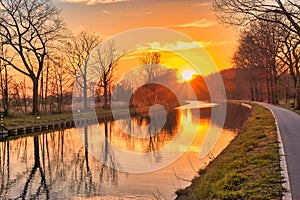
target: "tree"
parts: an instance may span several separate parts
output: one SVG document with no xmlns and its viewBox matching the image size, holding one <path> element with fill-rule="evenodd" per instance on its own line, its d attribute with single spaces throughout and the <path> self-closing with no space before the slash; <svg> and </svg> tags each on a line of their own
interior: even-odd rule
<svg viewBox="0 0 300 200">
<path fill-rule="evenodd" d="M 0 83 L 2 98 L 2 104 L 4 112 L 4 116 L 7 116 L 9 113 L 9 103 L 8 86 L 8 74 L 7 63 L 0 59 Z M 5 46 L 1 45 L 0 47 L 0 57 L 8 58 L 7 57 L 7 48 L 6 50 Z M 4 40 L 3 37 L 0 36 L 0 40 L 1 44 Z"/>
<path fill-rule="evenodd" d="M 39 99 L 38 91 L 39 87 L 39 81 L 41 73 L 44 67 L 45 59 L 54 42 L 58 40 L 61 36 L 61 31 L 64 27 L 64 24 L 60 16 L 60 11 L 48 0 L 0 0 L 0 5 L 1 9 L 0 14 L 0 36 L 4 38 L 1 44 L 9 48 L 8 52 L 14 57 L 13 61 L 1 56 L 0 59 L 7 63 L 19 72 L 27 76 L 31 79 L 33 86 L 32 96 L 33 101 L 32 114 L 37 115 L 39 111 L 38 107 Z"/>
<path fill-rule="evenodd" d="M 53 56 L 52 55 L 51 61 L 49 64 L 49 76 L 47 72 L 46 74 L 46 94 L 48 91 L 47 89 L 49 84 L 53 87 L 51 88 L 53 97 L 55 96 L 57 105 L 57 110 L 60 114 L 63 110 L 63 105 L 64 95 L 69 92 L 71 92 L 71 89 L 73 85 L 74 77 L 73 75 L 68 68 L 66 61 L 66 57 L 64 54 Z M 45 102 L 48 99 L 46 98 L 45 98 Z"/>
<path fill-rule="evenodd" d="M 26 77 L 24 77 L 23 81 L 20 82 L 21 98 L 22 96 L 24 108 L 24 113 L 26 114 L 28 113 L 27 104 L 28 99 L 27 94 L 27 90 L 28 88 L 26 86 Z"/>
<path fill-rule="evenodd" d="M 140 63 L 142 64 L 142 68 L 141 75 L 143 80 L 147 85 L 148 83 L 148 98 L 149 98 L 148 102 L 151 103 L 157 103 L 158 94 L 156 85 L 154 84 L 160 76 L 162 76 L 167 70 L 168 72 L 167 68 L 163 67 L 161 64 L 161 54 L 160 52 L 152 51 L 148 51 L 141 55 L 139 59 L 140 59 Z M 150 97 L 154 96 L 154 100 Z"/>
<path fill-rule="evenodd" d="M 296 109 L 300 109 L 300 68 L 300 38 L 298 38 L 296 34 L 284 28 L 282 31 L 282 39 L 278 56 L 279 62 L 280 62 L 284 65 L 288 66 L 289 73 L 291 76 L 294 83 L 294 104 L 296 108 Z"/>
<path fill-rule="evenodd" d="M 213 5 L 214 9 L 217 13 L 218 18 L 223 22 L 228 24 L 235 25 L 244 26 L 248 24 L 252 21 L 259 20 L 280 24 L 288 29 L 293 32 L 298 34 L 300 37 L 300 2 L 297 0 L 289 0 L 285 1 L 281 0 L 214 0 Z"/>
<path fill-rule="evenodd" d="M 95 72 L 99 74 L 100 76 L 100 80 L 98 85 L 102 88 L 103 88 L 104 104 L 104 108 L 108 108 L 108 102 L 111 89 L 114 79 L 114 73 L 116 69 L 118 60 L 121 56 L 118 53 L 113 42 L 114 41 L 110 41 L 105 44 L 99 45 L 96 49 L 95 58 L 95 63 L 94 68 Z"/>
<path fill-rule="evenodd" d="M 223 22 L 230 25 L 246 26 L 246 25 L 255 20 L 266 21 L 274 24 L 278 24 L 283 27 L 289 32 L 295 36 L 296 36 L 296 41 L 300 39 L 300 2 L 297 0 L 231 0 L 214 0 L 213 3 L 214 9 L 217 13 L 218 18 Z M 290 71 L 291 75 L 295 77 L 296 87 L 296 109 L 300 109 L 300 73 L 299 66 L 294 65 Z"/>
<path fill-rule="evenodd" d="M 257 52 L 258 52 L 259 48 L 256 44 L 255 40 L 251 32 L 246 31 L 241 33 L 240 39 L 240 43 L 233 57 L 233 62 L 236 68 L 239 68 L 246 69 L 248 72 L 244 80 L 245 85 L 246 84 L 250 84 L 251 85 L 250 90 L 250 94 L 252 102 L 253 101 L 259 101 L 261 96 L 260 91 L 262 91 L 257 88 L 262 84 L 258 84 L 261 82 L 263 72 L 262 71 L 261 65 L 260 65 Z"/>
<path fill-rule="evenodd" d="M 248 77 L 248 81 L 251 85 L 251 99 L 257 101 L 262 101 L 264 88 L 265 87 L 261 87 L 266 84 L 268 99 L 270 103 L 278 104 L 279 102 L 278 93 L 279 95 L 278 86 L 278 80 L 286 70 L 286 66 L 278 64 L 277 57 L 279 51 L 280 41 L 281 36 L 279 31 L 280 26 L 275 26 L 271 23 L 257 20 L 252 22 L 242 31 L 240 40 L 240 44 L 237 50 L 234 55 L 233 60 L 236 67 L 241 68 L 246 68 L 249 72 Z"/>
<path fill-rule="evenodd" d="M 78 86 L 83 92 L 83 106 L 85 110 L 88 108 L 88 87 L 87 83 L 89 82 L 88 71 L 92 71 L 91 66 L 90 57 L 93 49 L 100 43 L 100 39 L 98 35 L 84 31 L 83 31 L 76 37 L 72 37 L 70 41 L 66 43 L 66 51 L 67 55 L 68 63 L 72 72 L 76 78 L 76 82 Z"/>
<path fill-rule="evenodd" d="M 149 51 L 140 56 L 140 62 L 143 66 L 143 69 L 142 74 L 144 77 L 146 83 L 149 83 L 155 81 L 155 79 L 159 76 L 164 72 L 164 68 L 163 68 L 160 66 L 161 62 L 161 52 Z"/>
</svg>

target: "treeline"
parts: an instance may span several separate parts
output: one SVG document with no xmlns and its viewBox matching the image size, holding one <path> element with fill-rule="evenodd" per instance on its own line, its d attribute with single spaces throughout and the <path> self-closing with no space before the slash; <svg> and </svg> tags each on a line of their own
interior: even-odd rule
<svg viewBox="0 0 300 200">
<path fill-rule="evenodd" d="M 112 85 L 114 72 L 119 55 L 112 40 L 104 45 L 100 46 L 101 39 L 98 34 L 84 31 L 76 36 L 68 29 L 61 16 L 60 11 L 50 0 L 7 0 L 5 1 L 0 1 L 0 86 L 2 111 L 7 116 L 9 112 L 16 113 L 30 113 L 36 115 L 42 112 L 61 112 L 71 109 L 73 90 L 75 85 L 84 98 L 84 107 L 87 107 L 87 103 L 88 96 L 98 95 L 103 107 L 107 107 L 107 104 Z M 96 82 L 91 83 L 89 80 L 91 73 L 96 74 L 100 79 Z M 92 59 L 90 53 L 96 48 Z M 93 65 L 87 60 L 94 59 Z"/>
<path fill-rule="evenodd" d="M 281 95 L 285 94 L 285 99 L 293 99 L 293 104 L 296 109 L 300 109 L 300 71 L 299 67 L 300 55 L 300 1 L 266 0 L 256 0 L 247 2 L 239 0 L 214 0 L 213 5 L 219 19 L 224 23 L 241 27 L 241 31 L 239 39 L 239 45 L 234 55 L 232 61 L 236 69 L 236 80 L 239 86 L 237 90 L 243 90 L 243 87 L 248 88 L 248 94 L 240 95 L 239 98 L 245 98 L 249 95 L 251 100 L 258 101 L 267 101 L 274 104 L 278 104 Z"/>
<path fill-rule="evenodd" d="M 270 93 L 268 92 L 267 81 L 264 77 L 260 79 L 260 83 L 256 85 L 257 89 L 253 90 L 254 86 L 253 85 L 253 80 L 249 78 L 249 69 L 245 68 L 234 68 L 230 69 L 227 69 L 220 72 L 220 74 L 223 78 L 226 95 L 227 99 L 238 100 L 243 100 L 262 101 L 271 103 L 272 102 L 270 98 Z M 277 97 L 280 102 L 287 104 L 294 105 L 295 101 L 295 90 L 291 76 L 287 73 L 281 76 L 278 80 Z M 213 79 L 214 75 L 213 74 L 206 78 L 210 78 Z"/>
<path fill-rule="evenodd" d="M 110 108 L 110 99 L 124 105 L 124 99 L 128 98 L 131 106 L 141 106 L 159 103 L 165 104 L 168 102 L 178 104 L 178 99 L 185 99 L 192 95 L 191 87 L 186 83 L 181 82 L 177 70 L 162 66 L 160 52 L 149 49 L 137 56 L 142 67 L 133 71 L 120 81 L 116 81 L 116 71 L 119 60 L 127 54 L 125 49 L 117 49 L 114 41 L 103 41 L 98 34 L 84 31 L 76 36 L 68 29 L 61 16 L 59 9 L 49 0 L 8 0 L 0 2 L 0 81 L 1 111 L 4 115 L 15 114 L 29 114 L 38 115 L 42 113 L 59 113 L 75 109 L 79 111 L 94 107 Z M 204 96 L 198 92 L 196 96 Z M 165 86 L 159 86 L 160 82 Z"/>
<path fill-rule="evenodd" d="M 150 49 L 138 55 L 141 67 L 133 71 L 120 81 L 116 81 L 116 70 L 120 59 L 126 55 L 126 49 L 117 49 L 114 41 L 102 41 L 98 34 L 84 31 L 77 35 L 72 34 L 67 28 L 61 17 L 59 9 L 48 0 L 9 0 L 0 2 L 1 11 L 0 16 L 0 82 L 1 104 L 4 115 L 13 114 L 28 114 L 38 115 L 42 113 L 48 113 L 69 111 L 75 108 L 78 111 L 90 109 L 94 106 L 109 109 L 111 99 L 124 105 L 124 99 L 128 97 L 131 106 L 141 106 L 159 103 L 175 102 L 178 106 L 178 98 L 186 98 L 189 90 L 182 90 L 188 83 L 178 83 L 178 71 L 161 65 L 161 53 Z M 186 92 L 174 98 L 174 94 L 181 93 Z M 168 91 L 167 88 L 174 88 L 174 91 Z M 158 86 L 160 83 L 167 87 Z"/>
</svg>

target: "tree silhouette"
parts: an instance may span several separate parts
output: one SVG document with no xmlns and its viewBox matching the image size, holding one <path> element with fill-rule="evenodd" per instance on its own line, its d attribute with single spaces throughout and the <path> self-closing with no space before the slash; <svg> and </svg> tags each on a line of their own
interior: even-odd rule
<svg viewBox="0 0 300 200">
<path fill-rule="evenodd" d="M 45 59 L 50 49 L 54 47 L 54 43 L 62 36 L 61 32 L 64 28 L 64 24 L 60 16 L 60 12 L 50 1 L 46 0 L 1 0 L 0 3 L 1 10 L 0 15 L 0 35 L 4 40 L 1 41 L 1 45 L 5 46 L 8 50 L 13 60 L 1 55 L 0 54 L 0 59 L 12 67 L 19 72 L 27 76 L 31 79 L 33 86 L 33 93 L 32 95 L 33 101 L 32 114 L 37 115 L 39 111 L 39 95 L 38 97 L 39 83 L 41 73 L 44 67 Z"/>
<path fill-rule="evenodd" d="M 89 73 L 88 75 L 89 70 L 92 71 L 91 66 L 92 68 L 91 62 L 90 64 L 91 54 L 92 50 L 100 43 L 100 39 L 99 36 L 93 33 L 90 33 L 86 31 L 82 31 L 77 37 L 72 37 L 70 41 L 66 43 L 66 50 L 68 62 L 69 66 L 73 73 L 76 78 L 76 82 L 79 87 L 83 92 L 83 104 L 84 110 L 88 108 L 88 89 Z"/>
</svg>

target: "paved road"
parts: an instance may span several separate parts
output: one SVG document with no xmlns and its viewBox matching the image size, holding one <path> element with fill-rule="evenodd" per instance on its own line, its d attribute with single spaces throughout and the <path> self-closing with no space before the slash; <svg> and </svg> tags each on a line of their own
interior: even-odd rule
<svg viewBox="0 0 300 200">
<path fill-rule="evenodd" d="M 293 200 L 300 200 L 300 115 L 293 112 L 270 104 L 260 103 L 262 105 L 267 108 L 271 110 L 276 119 L 279 128 L 283 146 L 284 150 L 287 167 L 287 171 L 290 183 L 290 187 Z M 286 199 L 290 199 L 291 197 L 286 196 Z"/>
</svg>

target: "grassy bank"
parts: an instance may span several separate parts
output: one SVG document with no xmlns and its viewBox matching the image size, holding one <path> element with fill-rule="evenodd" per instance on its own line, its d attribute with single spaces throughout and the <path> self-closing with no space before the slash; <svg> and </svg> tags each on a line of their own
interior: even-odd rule
<svg viewBox="0 0 300 200">
<path fill-rule="evenodd" d="M 51 123 L 59 121 L 66 121 L 73 120 L 73 114 L 74 113 L 70 112 L 69 113 L 51 114 L 42 114 L 37 117 L 32 115 L 12 115 L 8 116 L 3 119 L 3 124 L 6 129 L 10 129 L 17 128 L 30 125 L 39 124 L 44 124 Z M 100 116 L 103 115 L 111 115 L 112 113 L 111 109 L 101 109 L 96 111 L 96 115 Z M 132 107 L 130 108 L 130 112 L 134 112 L 134 111 L 138 112 L 142 111 L 147 110 L 151 107 L 149 106 L 144 106 L 142 107 Z M 75 113 L 76 117 L 78 117 L 83 118 L 87 116 L 91 116 L 91 114 L 95 114 L 91 111 L 87 112 L 81 112 Z M 166 105 L 162 105 L 166 108 L 168 108 L 172 109 L 178 106 L 179 105 L 175 102 L 168 102 L 168 104 Z M 127 111 L 126 109 L 121 109 L 117 112 L 122 112 Z M 185 104 L 184 102 L 181 104 Z"/>
<path fill-rule="evenodd" d="M 280 107 L 287 109 L 294 112 L 298 114 L 300 114 L 300 110 L 296 110 L 292 107 L 291 106 L 290 104 L 280 104 Z"/>
<path fill-rule="evenodd" d="M 12 128 L 26 126 L 34 124 L 38 124 L 51 123 L 59 121 L 69 120 L 73 120 L 73 114 L 71 113 L 63 113 L 59 114 L 42 114 L 38 117 L 31 115 L 14 115 L 8 116 L 3 119 L 3 123 L 5 128 L 10 129 Z M 99 115 L 111 114 L 111 110 L 106 110 L 102 109 L 104 110 L 99 110 L 96 112 L 98 116 Z M 84 112 L 80 113 L 76 114 L 76 115 L 84 117 L 86 115 L 88 115 L 92 113 L 90 112 L 82 113 Z"/>
<path fill-rule="evenodd" d="M 213 161 L 209 164 L 207 168 L 200 170 L 197 177 L 193 179 L 191 186 L 177 191 L 178 199 L 281 199 L 284 191 L 282 184 L 283 179 L 281 175 L 280 160 L 277 133 L 273 117 L 270 111 L 258 105 L 254 105 L 253 111 L 239 134 L 231 144 Z"/>
</svg>

